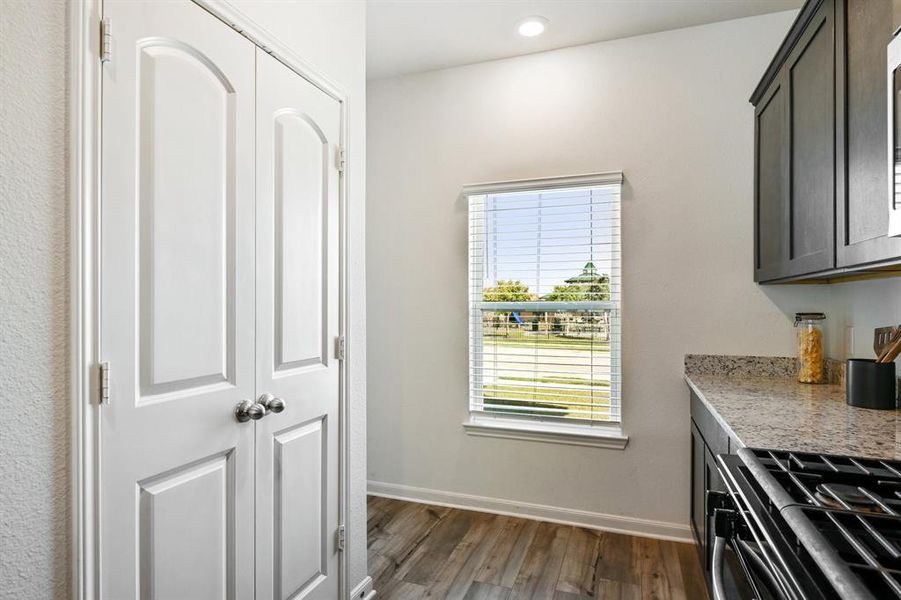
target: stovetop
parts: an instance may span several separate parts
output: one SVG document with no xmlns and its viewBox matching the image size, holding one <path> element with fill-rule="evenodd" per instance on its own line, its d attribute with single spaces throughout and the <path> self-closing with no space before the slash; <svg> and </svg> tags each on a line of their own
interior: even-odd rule
<svg viewBox="0 0 901 600">
<path fill-rule="evenodd" d="M 901 462 L 896 462 L 819 454 L 751 449 L 750 453 L 767 469 L 791 498 L 791 503 L 818 507 L 870 512 L 901 517 Z"/>
<path fill-rule="evenodd" d="M 793 552 L 805 561 L 815 563 L 843 597 L 901 598 L 901 462 L 795 452 L 749 449 L 741 449 L 738 455 L 758 484 L 769 505 L 770 512 L 778 515 L 792 531 L 794 544 Z"/>
</svg>

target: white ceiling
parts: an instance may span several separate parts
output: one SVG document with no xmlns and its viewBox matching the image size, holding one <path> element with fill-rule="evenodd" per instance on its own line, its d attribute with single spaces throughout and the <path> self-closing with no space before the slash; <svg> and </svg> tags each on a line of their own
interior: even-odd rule
<svg viewBox="0 0 901 600">
<path fill-rule="evenodd" d="M 367 0 L 367 58 L 368 78 L 373 79 L 467 64 L 594 42 L 614 39 L 750 16 L 799 8 L 803 0 L 444 0 Z M 550 22 L 544 34 L 535 38 L 524 38 L 515 31 L 518 20 L 531 15 L 545 16 Z"/>
</svg>

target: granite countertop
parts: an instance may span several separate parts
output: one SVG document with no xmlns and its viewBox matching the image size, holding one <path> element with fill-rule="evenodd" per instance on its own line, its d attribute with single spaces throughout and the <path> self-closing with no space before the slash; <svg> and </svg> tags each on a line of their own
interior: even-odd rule
<svg viewBox="0 0 901 600">
<path fill-rule="evenodd" d="M 744 445 L 749 447 L 842 454 L 874 458 L 901 460 L 901 412 L 856 408 L 846 405 L 844 386 L 835 384 L 801 384 L 781 373 L 749 374 L 749 370 L 735 369 L 718 372 L 714 369 L 692 369 L 686 356 L 686 382 L 721 424 Z"/>
</svg>

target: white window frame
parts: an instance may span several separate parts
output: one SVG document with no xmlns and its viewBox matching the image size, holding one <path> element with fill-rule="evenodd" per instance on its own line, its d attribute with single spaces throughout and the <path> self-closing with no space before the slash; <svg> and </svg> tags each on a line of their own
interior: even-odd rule
<svg viewBox="0 0 901 600">
<path fill-rule="evenodd" d="M 462 425 L 467 434 L 477 436 L 556 443 L 623 450 L 627 446 L 629 438 L 623 431 L 622 400 L 622 297 L 616 302 L 597 302 L 598 308 L 614 308 L 611 324 L 611 359 L 620 365 L 620 379 L 611 383 L 611 394 L 615 394 L 620 404 L 620 421 L 616 423 L 577 421 L 565 422 L 561 419 L 497 414 L 472 409 L 472 397 L 473 381 L 468 386 L 469 417 Z M 622 185 L 624 177 L 621 171 L 602 173 L 483 183 L 464 186 L 461 195 L 466 202 L 468 214 L 470 198 L 475 196 L 494 195 L 522 191 L 546 191 L 573 188 L 599 187 L 606 185 Z M 481 328 L 474 325 L 470 315 L 469 352 L 475 347 L 481 348 L 481 343 L 476 343 L 481 336 Z M 469 271 L 469 281 L 474 277 L 481 279 L 481 273 Z M 471 310 L 471 299 L 467 297 L 467 313 Z M 473 262 L 469 260 L 469 269 L 478 268 L 473 266 Z M 470 289 L 469 282 L 466 286 L 469 295 Z"/>
</svg>

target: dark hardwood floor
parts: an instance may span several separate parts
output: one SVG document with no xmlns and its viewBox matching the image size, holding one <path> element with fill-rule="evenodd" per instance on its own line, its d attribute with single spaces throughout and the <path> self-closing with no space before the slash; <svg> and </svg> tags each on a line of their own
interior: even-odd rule
<svg viewBox="0 0 901 600">
<path fill-rule="evenodd" d="M 528 599 L 555 600 L 626 599 L 706 599 L 707 595 L 695 548 L 689 544 L 656 540 L 517 518 L 420 504 L 369 496 L 368 505 L 368 547 L 369 569 L 380 600 L 417 600 L 422 598 L 476 600 L 513 600 Z"/>
</svg>

